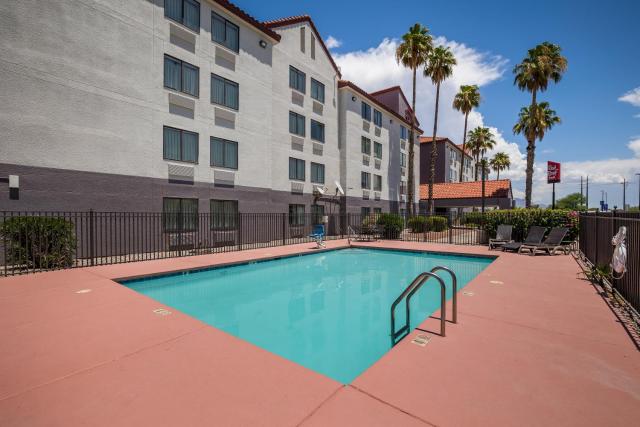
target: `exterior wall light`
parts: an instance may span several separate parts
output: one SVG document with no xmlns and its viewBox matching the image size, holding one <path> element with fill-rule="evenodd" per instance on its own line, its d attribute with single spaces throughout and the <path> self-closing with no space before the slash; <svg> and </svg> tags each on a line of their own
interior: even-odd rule
<svg viewBox="0 0 640 427">
<path fill-rule="evenodd" d="M 352 101 L 355 102 L 356 101 L 356 97 L 354 96 L 352 96 Z"/>
<path fill-rule="evenodd" d="M 260 40 L 259 43 L 260 47 L 265 48 L 267 47 L 267 42 L 263 40 Z"/>
</svg>

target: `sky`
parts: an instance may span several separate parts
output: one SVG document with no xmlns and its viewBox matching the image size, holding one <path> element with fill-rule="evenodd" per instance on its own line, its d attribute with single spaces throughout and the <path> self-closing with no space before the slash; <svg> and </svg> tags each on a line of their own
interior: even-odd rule
<svg viewBox="0 0 640 427">
<path fill-rule="evenodd" d="M 275 1 L 235 0 L 236 4 L 261 21 L 306 13 L 310 15 L 346 79 L 351 80 L 366 90 L 373 91 L 400 84 L 410 101 L 411 87 L 410 72 L 397 66 L 393 55 L 399 39 L 416 21 L 429 28 L 436 44 L 444 44 L 452 49 L 458 62 L 453 75 L 442 85 L 437 135 L 448 137 L 456 143 L 462 143 L 463 115 L 450 107 L 453 97 L 461 84 L 479 84 L 482 104 L 469 118 L 469 128 L 482 125 L 492 128 L 498 143 L 495 150 L 508 153 L 512 163 L 511 169 L 500 174 L 513 180 L 514 197 L 524 198 L 525 154 L 526 140 L 512 132 L 520 107 L 530 104 L 530 94 L 519 91 L 513 84 L 513 68 L 526 54 L 528 49 L 543 41 L 559 44 L 568 60 L 568 69 L 561 81 L 538 96 L 538 100 L 548 101 L 563 121 L 547 133 L 543 141 L 537 143 L 533 195 L 534 203 L 551 204 L 551 185 L 546 184 L 546 160 L 562 162 L 563 182 L 556 185 L 556 198 L 580 190 L 580 177 L 590 176 L 589 204 L 593 207 L 598 205 L 605 190 L 609 207 L 622 206 L 623 177 L 627 180 L 627 204 L 638 205 L 640 162 L 640 48 L 640 0 L 582 1 L 538 0 L 533 14 L 528 3 L 508 1 L 390 1 L 282 0 Z M 419 76 L 417 87 L 416 112 L 426 135 L 432 135 L 435 89 L 429 79 Z"/>
</svg>

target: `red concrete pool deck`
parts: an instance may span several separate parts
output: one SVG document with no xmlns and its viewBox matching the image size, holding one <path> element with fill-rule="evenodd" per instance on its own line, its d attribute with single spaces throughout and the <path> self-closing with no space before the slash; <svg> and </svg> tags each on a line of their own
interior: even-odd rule
<svg viewBox="0 0 640 427">
<path fill-rule="evenodd" d="M 113 279 L 132 277 L 316 251 L 308 244 L 43 273 L 0 279 L 0 425 L 22 426 L 129 425 L 312 425 L 316 426 L 509 425 L 635 425 L 640 416 L 640 353 L 595 289 L 579 277 L 579 267 L 571 256 L 531 256 L 488 252 L 488 248 L 385 241 L 358 245 L 499 256 L 459 294 L 458 324 L 448 323 L 446 338 L 417 329 L 350 384 L 346 386 L 234 337 L 115 283 Z M 419 334 L 432 338 L 424 348 L 411 342 Z M 436 330 L 438 320 L 428 319 L 419 329 Z M 328 249 L 348 246 L 346 240 L 327 242 Z M 156 313 L 156 309 L 170 310 L 170 314 Z"/>
</svg>

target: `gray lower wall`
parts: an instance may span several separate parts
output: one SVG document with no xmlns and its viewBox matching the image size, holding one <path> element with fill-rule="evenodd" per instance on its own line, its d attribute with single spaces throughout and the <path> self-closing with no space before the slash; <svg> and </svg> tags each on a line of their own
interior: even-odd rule
<svg viewBox="0 0 640 427">
<path fill-rule="evenodd" d="M 209 199 L 238 200 L 239 210 L 243 213 L 287 213 L 289 204 L 305 204 L 309 213 L 315 198 L 309 194 L 298 194 L 262 188 L 236 186 L 232 187 L 222 187 L 203 182 L 184 183 L 172 182 L 162 179 L 26 166 L 7 164 L 0 164 L 0 178 L 6 178 L 10 175 L 19 175 L 19 200 L 10 200 L 8 183 L 0 181 L 0 210 L 7 211 L 86 211 L 90 209 L 97 211 L 130 212 L 162 212 L 163 197 L 199 198 L 199 212 L 209 212 Z M 367 200 L 347 196 L 343 209 L 336 205 L 330 206 L 325 202 L 325 212 L 337 214 L 341 212 L 360 213 L 362 206 L 382 208 L 383 212 L 398 212 L 398 202 Z"/>
</svg>

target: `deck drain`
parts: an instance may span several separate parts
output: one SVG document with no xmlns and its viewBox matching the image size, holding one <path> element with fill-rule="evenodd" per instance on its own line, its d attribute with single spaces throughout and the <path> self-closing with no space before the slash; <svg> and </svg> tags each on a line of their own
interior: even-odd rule
<svg viewBox="0 0 640 427">
<path fill-rule="evenodd" d="M 169 315 L 172 313 L 168 310 L 163 308 L 156 308 L 158 309 L 154 309 L 153 311 L 155 314 L 163 316 Z"/>
<path fill-rule="evenodd" d="M 431 339 L 432 338 L 426 335 L 419 335 L 415 337 L 417 338 L 412 339 L 411 343 L 418 345 L 422 347 L 425 347 L 430 341 Z"/>
<path fill-rule="evenodd" d="M 500 285 L 504 284 L 504 282 L 496 280 L 491 280 L 489 283 L 496 285 Z"/>
<path fill-rule="evenodd" d="M 75 293 L 79 294 L 83 294 L 88 293 L 92 291 L 91 289 L 82 289 L 75 292 Z"/>
<path fill-rule="evenodd" d="M 466 296 L 474 296 L 475 294 L 474 292 L 470 291 L 463 291 L 463 294 Z"/>
</svg>

